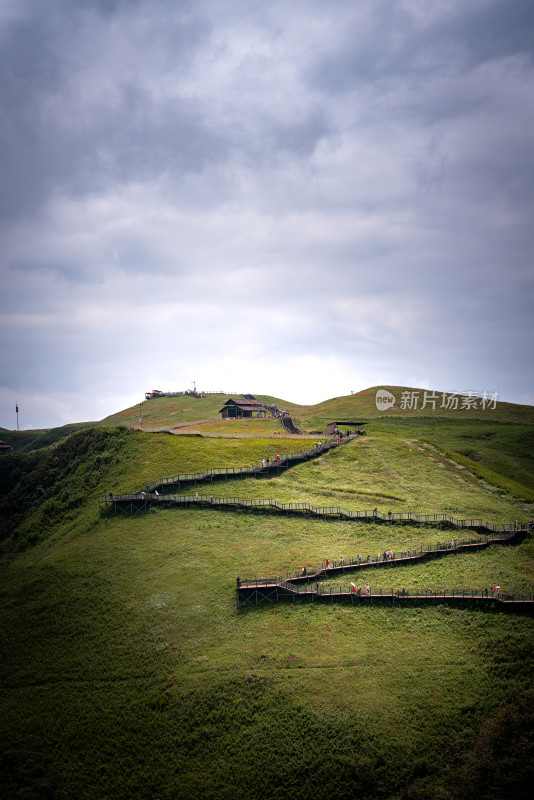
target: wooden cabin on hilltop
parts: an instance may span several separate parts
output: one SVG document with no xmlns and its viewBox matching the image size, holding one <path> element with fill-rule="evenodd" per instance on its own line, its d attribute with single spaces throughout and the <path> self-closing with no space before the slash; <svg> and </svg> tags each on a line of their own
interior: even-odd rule
<svg viewBox="0 0 534 800">
<path fill-rule="evenodd" d="M 227 400 L 220 412 L 222 415 L 222 419 L 239 419 L 257 417 L 265 417 L 269 411 L 262 404 L 251 395 L 239 398 L 232 397 Z"/>
</svg>

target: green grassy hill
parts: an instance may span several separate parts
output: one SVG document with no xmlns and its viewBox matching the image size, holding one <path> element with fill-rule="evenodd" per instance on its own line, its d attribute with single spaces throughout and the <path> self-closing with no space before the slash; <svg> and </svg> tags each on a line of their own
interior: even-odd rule
<svg viewBox="0 0 534 800">
<path fill-rule="evenodd" d="M 73 423 L 58 427 L 49 429 L 38 429 L 23 431 L 16 431 L 0 428 L 0 438 L 9 445 L 13 447 L 14 452 L 26 453 L 46 447 L 50 447 L 75 432 L 83 429 L 98 426 L 99 422 L 84 422 L 82 423 Z"/>
<path fill-rule="evenodd" d="M 234 439 L 147 434 L 105 425 L 73 433 L 53 447 L 0 460 L 1 571 L 0 614 L 0 798 L 233 798 L 366 798 L 370 800 L 466 800 L 473 797 L 527 798 L 531 786 L 534 682 L 534 618 L 443 606 L 408 608 L 281 605 L 236 609 L 235 578 L 286 572 L 332 559 L 435 542 L 439 532 L 429 526 L 392 526 L 204 509 L 163 509 L 132 516 L 100 516 L 97 498 L 102 494 L 135 491 L 159 477 L 214 467 L 250 465 L 263 458 L 309 446 L 306 439 Z M 510 422 L 458 418 L 382 417 L 369 424 L 369 434 L 273 479 L 212 483 L 209 492 L 343 506 L 453 513 L 499 521 L 533 518 L 530 427 Z M 373 575 L 373 587 L 476 587 L 496 585 L 515 593 L 534 592 L 534 542 L 527 537 L 523 542 Z M 161 423 L 166 400 L 151 400 L 155 422 Z M 166 411 L 190 421 L 191 407 Z"/>
<path fill-rule="evenodd" d="M 254 395 L 259 401 L 290 412 L 299 428 L 306 432 L 324 432 L 327 423 L 333 421 L 364 421 L 380 417 L 391 418 L 418 418 L 423 416 L 442 417 L 459 420 L 474 419 L 484 421 L 506 421 L 534 423 L 534 407 L 498 402 L 495 409 L 461 409 L 461 402 L 457 410 L 441 409 L 443 392 L 436 392 L 435 409 L 428 400 L 426 408 L 422 408 L 426 390 L 395 386 L 378 386 L 350 395 L 331 399 L 315 405 L 300 405 L 268 395 Z M 142 402 L 141 410 L 143 421 L 146 425 L 169 426 L 202 420 L 220 419 L 220 410 L 229 396 L 221 394 L 209 394 L 201 398 L 185 395 L 157 398 Z M 139 424 L 139 404 L 113 415 L 101 421 L 104 425 L 124 424 L 129 426 Z M 396 403 L 388 412 L 382 412 L 377 409 L 375 398 L 378 389 L 386 389 L 395 395 Z M 402 397 L 404 392 L 418 394 L 417 408 L 401 409 Z"/>
</svg>

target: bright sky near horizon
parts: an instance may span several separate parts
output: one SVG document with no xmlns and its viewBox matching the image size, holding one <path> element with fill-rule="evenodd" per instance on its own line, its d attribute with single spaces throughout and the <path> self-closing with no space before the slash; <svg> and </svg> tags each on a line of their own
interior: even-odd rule
<svg viewBox="0 0 534 800">
<path fill-rule="evenodd" d="M 1 324 L 0 427 L 16 428 L 15 403 L 19 404 L 21 429 L 99 419 L 143 399 L 145 391 L 190 389 L 265 393 L 308 404 L 380 384 L 409 385 L 446 391 L 499 392 L 501 400 L 533 404 L 532 364 L 534 136 L 534 3 L 530 0 L 275 0 L 46 0 L 0 0 L 0 216 Z"/>
</svg>

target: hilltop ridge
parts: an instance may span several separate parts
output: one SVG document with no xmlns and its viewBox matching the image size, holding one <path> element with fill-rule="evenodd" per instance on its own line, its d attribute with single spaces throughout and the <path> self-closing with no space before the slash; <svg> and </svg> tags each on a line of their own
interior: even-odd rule
<svg viewBox="0 0 534 800">
<path fill-rule="evenodd" d="M 484 408 L 482 408 L 482 397 L 463 402 L 461 394 L 454 396 L 449 392 L 404 386 L 381 385 L 372 387 L 353 394 L 331 398 L 313 405 L 303 405 L 265 394 L 253 394 L 262 403 L 275 406 L 286 411 L 293 417 L 295 424 L 305 432 L 324 431 L 327 422 L 334 421 L 352 423 L 379 418 L 436 416 L 457 419 L 472 419 L 490 421 L 520 422 L 534 424 L 534 407 L 486 399 Z M 229 396 L 224 394 L 209 394 L 200 398 L 189 395 L 157 398 L 145 401 L 141 405 L 143 422 L 148 425 L 166 426 L 220 419 L 220 409 Z M 135 425 L 139 423 L 139 404 L 104 418 L 99 424 L 117 424 Z M 394 405 L 385 412 L 376 407 L 376 392 L 383 389 L 396 397 Z M 229 421 L 232 426 L 236 421 Z"/>
</svg>

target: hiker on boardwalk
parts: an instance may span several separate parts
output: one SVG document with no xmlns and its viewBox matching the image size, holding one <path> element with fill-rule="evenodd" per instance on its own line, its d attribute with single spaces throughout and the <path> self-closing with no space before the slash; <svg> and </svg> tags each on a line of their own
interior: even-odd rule
<svg viewBox="0 0 534 800">
<path fill-rule="evenodd" d="M 454 539 L 452 539 L 450 545 L 450 549 L 454 549 L 455 547 L 455 543 Z"/>
<path fill-rule="evenodd" d="M 262 467 L 265 467 L 266 465 L 266 461 L 264 457 L 262 460 Z"/>
<path fill-rule="evenodd" d="M 380 553 L 377 553 L 377 563 L 380 563 Z"/>
<path fill-rule="evenodd" d="M 365 588 L 366 595 L 370 595 L 370 587 L 368 583 Z"/>
<path fill-rule="evenodd" d="M 378 510 L 376 506 L 373 510 L 373 514 L 374 516 L 378 516 Z"/>
<path fill-rule="evenodd" d="M 354 583 L 351 583 L 351 593 L 355 593 L 356 591 L 356 587 Z"/>
<path fill-rule="evenodd" d="M 240 577 L 237 577 L 236 580 L 237 589 L 239 589 L 241 586 L 241 582 Z"/>
<path fill-rule="evenodd" d="M 367 563 L 372 563 L 372 560 L 370 555 L 368 555 L 367 559 Z"/>
<path fill-rule="evenodd" d="M 340 557 L 339 561 L 339 565 L 342 566 L 344 566 L 344 558 L 342 557 Z"/>
<path fill-rule="evenodd" d="M 360 565 L 360 555 L 357 555 L 357 557 L 356 561 L 358 566 Z"/>
<path fill-rule="evenodd" d="M 357 596 L 361 597 L 361 588 L 359 585 L 357 591 Z"/>
<path fill-rule="evenodd" d="M 326 571 L 329 567 L 329 561 L 327 558 L 325 564 L 326 565 L 325 567 Z"/>
<path fill-rule="evenodd" d="M 307 576 L 307 571 L 305 565 L 302 569 L 302 576 Z"/>
</svg>

